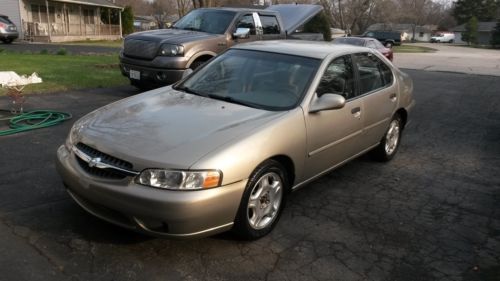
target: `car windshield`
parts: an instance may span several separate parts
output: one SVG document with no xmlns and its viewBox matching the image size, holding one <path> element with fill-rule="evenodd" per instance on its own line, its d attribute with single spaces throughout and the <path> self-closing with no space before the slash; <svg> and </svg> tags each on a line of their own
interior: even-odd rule
<svg viewBox="0 0 500 281">
<path fill-rule="evenodd" d="M 365 41 L 363 40 L 365 39 L 357 38 L 336 38 L 333 43 L 338 44 L 346 44 L 360 46 L 364 46 Z"/>
<path fill-rule="evenodd" d="M 235 15 L 235 12 L 229 11 L 203 9 L 194 10 L 189 13 L 178 21 L 172 28 L 178 29 L 191 30 L 205 32 L 215 34 L 224 34 Z"/>
<path fill-rule="evenodd" d="M 301 100 L 321 62 L 321 60 L 297 56 L 256 51 L 231 49 L 218 57 L 192 75 L 182 83 L 174 88 L 186 92 L 262 109 L 275 111 L 286 110 L 296 107 Z"/>
</svg>

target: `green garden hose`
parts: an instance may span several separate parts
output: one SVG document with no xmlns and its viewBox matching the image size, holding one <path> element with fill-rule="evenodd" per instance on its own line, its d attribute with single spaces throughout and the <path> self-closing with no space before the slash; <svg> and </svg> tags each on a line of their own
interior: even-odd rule
<svg viewBox="0 0 500 281">
<path fill-rule="evenodd" d="M 47 127 L 59 124 L 63 122 L 72 118 L 72 115 L 68 113 L 54 111 L 44 110 L 36 110 L 16 115 L 8 118 L 0 119 L 1 120 L 9 120 L 9 125 L 10 129 L 4 130 L 0 130 L 0 136 L 4 136 L 8 135 L 22 132 Z"/>
</svg>

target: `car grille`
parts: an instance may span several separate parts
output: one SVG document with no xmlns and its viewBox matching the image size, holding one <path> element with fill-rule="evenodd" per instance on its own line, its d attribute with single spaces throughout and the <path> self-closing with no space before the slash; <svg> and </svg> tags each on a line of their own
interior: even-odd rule
<svg viewBox="0 0 500 281">
<path fill-rule="evenodd" d="M 128 39 L 129 40 L 125 40 L 124 47 L 124 53 L 126 56 L 133 57 L 148 59 L 152 59 L 157 55 L 159 45 L 155 42 L 142 40 Z"/>
<path fill-rule="evenodd" d="M 114 157 L 99 151 L 89 146 L 82 143 L 77 143 L 76 148 L 87 155 L 92 158 L 100 158 L 102 163 L 105 163 L 114 167 L 118 168 L 118 169 L 108 168 L 104 168 L 91 167 L 88 162 L 87 162 L 82 159 L 77 155 L 76 159 L 82 169 L 88 173 L 94 176 L 111 179 L 122 179 L 129 175 L 125 172 L 119 170 L 117 169 L 132 171 L 133 165 L 128 162 Z"/>
</svg>

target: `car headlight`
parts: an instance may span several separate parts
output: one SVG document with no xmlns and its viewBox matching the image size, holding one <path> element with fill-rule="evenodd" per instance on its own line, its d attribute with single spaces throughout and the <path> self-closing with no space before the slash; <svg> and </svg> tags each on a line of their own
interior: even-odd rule
<svg viewBox="0 0 500 281">
<path fill-rule="evenodd" d="M 184 53 L 184 47 L 180 45 L 166 44 L 162 44 L 159 51 L 159 55 L 162 56 L 182 56 Z"/>
<path fill-rule="evenodd" d="M 135 182 L 139 184 L 165 189 L 180 190 L 194 190 L 212 188 L 220 186 L 222 179 L 221 171 L 212 170 L 204 171 L 183 171 L 159 169 L 146 169 L 141 172 L 139 176 L 136 177 Z"/>
</svg>

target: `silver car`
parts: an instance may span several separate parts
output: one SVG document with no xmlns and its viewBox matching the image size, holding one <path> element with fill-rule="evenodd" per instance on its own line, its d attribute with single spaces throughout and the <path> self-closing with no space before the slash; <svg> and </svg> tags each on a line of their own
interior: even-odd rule
<svg viewBox="0 0 500 281">
<path fill-rule="evenodd" d="M 377 159 L 388 162 L 396 153 L 414 101 L 412 95 L 412 81 L 378 52 L 367 48 L 316 42 L 294 41 L 262 41 L 234 46 L 173 86 L 164 87 L 119 101 L 92 112 L 75 123 L 66 141 L 57 151 L 57 166 L 69 194 L 85 210 L 111 223 L 157 236 L 182 238 L 207 236 L 232 229 L 243 238 L 256 239 L 268 234 L 277 223 L 289 193 L 356 157 L 369 152 Z"/>
<path fill-rule="evenodd" d="M 8 44 L 12 43 L 13 41 L 19 37 L 19 34 L 17 28 L 13 22 L 6 16 L 0 14 L 0 39 L 3 43 Z"/>
</svg>

